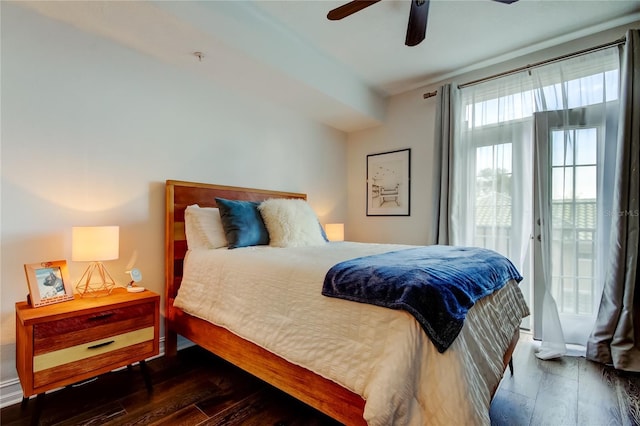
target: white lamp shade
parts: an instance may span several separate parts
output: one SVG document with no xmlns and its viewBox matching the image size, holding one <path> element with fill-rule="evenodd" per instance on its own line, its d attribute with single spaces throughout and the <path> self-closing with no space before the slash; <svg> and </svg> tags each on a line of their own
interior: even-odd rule
<svg viewBox="0 0 640 426">
<path fill-rule="evenodd" d="M 329 241 L 344 241 L 344 223 L 329 223 L 325 225 L 325 232 Z"/>
<path fill-rule="evenodd" d="M 118 259 L 119 255 L 119 226 L 98 226 L 94 227 L 72 227 L 72 261 L 101 261 Z"/>
</svg>

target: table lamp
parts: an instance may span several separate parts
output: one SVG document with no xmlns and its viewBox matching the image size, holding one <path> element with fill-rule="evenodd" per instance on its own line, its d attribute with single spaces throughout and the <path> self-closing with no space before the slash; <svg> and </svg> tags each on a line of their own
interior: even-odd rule
<svg viewBox="0 0 640 426">
<path fill-rule="evenodd" d="M 325 230 L 327 237 L 330 241 L 344 241 L 344 223 L 329 223 L 325 225 Z"/>
<path fill-rule="evenodd" d="M 106 269 L 102 261 L 118 259 L 119 255 L 119 226 L 95 226 L 91 227 L 72 227 L 72 261 L 87 261 L 91 262 L 76 285 L 76 291 L 83 297 L 88 295 L 93 296 L 99 296 L 108 295 L 116 284 Z"/>
</svg>

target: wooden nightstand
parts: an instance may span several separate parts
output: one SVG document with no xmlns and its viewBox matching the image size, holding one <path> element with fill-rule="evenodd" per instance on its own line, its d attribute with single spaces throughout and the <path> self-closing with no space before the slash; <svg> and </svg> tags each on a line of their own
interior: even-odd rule
<svg viewBox="0 0 640 426">
<path fill-rule="evenodd" d="M 16 302 L 16 365 L 23 391 L 23 405 L 31 395 L 38 394 L 39 406 L 46 391 L 86 380 L 118 368 L 139 362 L 148 387 L 150 383 L 145 367 L 145 359 L 159 354 L 159 295 L 148 290 L 138 293 L 131 293 L 122 288 L 115 288 L 109 296 L 76 298 L 70 301 L 34 308 L 24 302 Z"/>
</svg>

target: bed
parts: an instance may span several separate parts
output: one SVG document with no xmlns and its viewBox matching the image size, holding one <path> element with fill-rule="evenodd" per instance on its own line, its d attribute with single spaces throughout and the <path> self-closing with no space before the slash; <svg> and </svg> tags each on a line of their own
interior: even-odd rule
<svg viewBox="0 0 640 426">
<path fill-rule="evenodd" d="M 417 394 L 427 393 L 429 398 L 418 395 L 419 402 L 412 404 L 397 396 L 395 391 L 381 390 L 374 380 L 369 388 L 362 383 L 361 376 L 342 378 L 338 366 L 325 371 L 321 365 L 301 361 L 295 355 L 279 353 L 268 341 L 263 341 L 264 329 L 255 336 L 248 335 L 243 328 L 247 324 L 235 326 L 221 318 L 216 325 L 203 313 L 185 308 L 186 290 L 179 296 L 185 270 L 185 257 L 192 263 L 210 256 L 222 257 L 231 262 L 244 262 L 242 256 L 248 256 L 254 269 L 274 262 L 271 252 L 288 259 L 303 259 L 304 252 L 312 250 L 316 260 L 316 275 L 333 262 L 349 258 L 349 242 L 335 250 L 298 247 L 293 254 L 284 255 L 286 249 L 253 248 L 249 250 L 187 250 L 185 226 L 185 211 L 188 206 L 216 207 L 216 198 L 259 202 L 275 198 L 307 200 L 305 194 L 215 185 L 210 184 L 168 180 L 166 184 L 166 234 L 165 351 L 169 356 L 177 352 L 177 334 L 182 336 L 348 426 L 372 424 L 446 424 L 456 420 L 487 424 L 490 401 L 514 350 L 519 334 L 519 322 L 528 313 L 515 282 L 479 302 L 469 312 L 460 336 L 444 354 L 440 354 L 421 336 L 420 329 L 409 315 L 398 311 L 325 297 L 318 292 L 314 297 L 321 307 L 344 306 L 351 316 L 348 324 L 357 323 L 358 317 L 371 318 L 381 313 L 380 323 L 408 324 L 401 327 L 413 330 L 420 348 L 407 366 L 392 362 L 379 365 L 392 365 L 391 373 L 404 380 L 397 371 L 412 372 Z M 337 348 L 340 336 L 326 335 L 314 328 L 314 347 Z M 500 324 L 493 324 L 480 313 L 485 312 L 500 312 Z M 483 343 L 477 335 L 496 332 L 495 343 Z M 271 285 L 274 280 L 265 272 L 244 279 L 258 281 L 262 278 Z M 197 281 L 197 275 L 207 275 L 190 265 L 191 271 L 185 282 Z M 368 253 L 384 252 L 380 245 L 362 247 Z M 207 299 L 213 292 L 190 297 L 198 302 Z M 297 342 L 300 336 L 287 335 L 286 341 Z M 357 370 L 359 365 L 346 366 L 344 371 Z M 424 408 L 424 399 L 438 399 Z M 366 376 L 369 369 L 365 364 L 359 373 Z M 376 334 L 376 330 L 364 333 L 362 329 L 355 334 Z M 255 328 L 259 321 L 249 322 L 249 328 Z M 302 327 L 287 327 L 287 334 L 293 329 L 306 329 Z M 292 293 L 304 293 L 296 285 Z M 301 260 L 288 263 L 305 263 Z M 429 361 L 421 361 L 424 355 Z"/>
</svg>

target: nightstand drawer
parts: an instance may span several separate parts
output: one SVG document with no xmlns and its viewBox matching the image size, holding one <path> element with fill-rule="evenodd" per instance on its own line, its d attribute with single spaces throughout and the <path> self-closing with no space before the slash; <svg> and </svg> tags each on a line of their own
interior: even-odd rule
<svg viewBox="0 0 640 426">
<path fill-rule="evenodd" d="M 79 346 L 102 339 L 145 328 L 153 327 L 155 319 L 155 303 L 144 303 L 132 307 L 111 309 L 96 313 L 58 320 L 40 324 L 34 325 L 34 355 L 37 356 L 67 348 Z"/>
<path fill-rule="evenodd" d="M 146 354 L 153 355 L 154 349 L 154 326 L 148 327 L 78 345 L 65 347 L 58 350 L 34 356 L 33 361 L 34 387 L 75 376 L 79 374 L 99 369 L 105 366 L 126 361 L 135 356 L 140 356 Z"/>
<path fill-rule="evenodd" d="M 137 330 L 103 339 L 92 341 L 80 345 L 70 346 L 57 350 L 34 356 L 33 365 L 34 372 L 36 372 L 55 367 L 68 363 L 72 363 L 106 353 L 119 350 L 133 345 L 147 341 L 153 341 L 154 335 L 154 327 L 148 327 L 146 328 Z"/>
<path fill-rule="evenodd" d="M 101 368 L 110 367 L 117 365 L 122 366 L 132 363 L 131 359 L 133 354 L 145 357 L 150 357 L 157 354 L 153 349 L 153 342 L 150 341 L 139 344 L 130 347 L 94 357 L 87 361 L 76 363 L 69 363 L 53 368 L 47 369 L 33 373 L 33 387 L 37 390 L 40 386 L 51 388 L 50 384 L 55 383 L 65 384 L 70 383 L 77 382 L 76 377 L 91 377 L 95 375 L 94 372 Z"/>
</svg>

